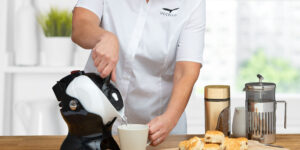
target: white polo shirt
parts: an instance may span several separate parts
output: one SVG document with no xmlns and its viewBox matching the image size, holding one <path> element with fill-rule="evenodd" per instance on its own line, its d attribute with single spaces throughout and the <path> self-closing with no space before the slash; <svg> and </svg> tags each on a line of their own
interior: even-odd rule
<svg viewBox="0 0 300 150">
<path fill-rule="evenodd" d="M 95 13 L 101 20 L 101 27 L 115 34 L 118 38 L 120 46 L 119 57 L 116 72 L 117 77 L 116 84 L 123 98 L 125 106 L 125 113 L 129 123 L 141 123 L 146 124 L 155 117 L 161 115 L 165 110 L 168 104 L 171 94 L 173 85 L 173 78 L 176 61 L 189 61 L 202 63 L 202 59 L 204 44 L 205 20 L 205 0 L 149 0 L 148 4 L 145 0 L 78 0 L 76 7 L 83 7 Z M 183 134 L 187 132 L 185 112 L 171 133 L 172 134 Z M 97 72 L 91 57 L 90 57 L 85 68 L 86 72 Z"/>
</svg>

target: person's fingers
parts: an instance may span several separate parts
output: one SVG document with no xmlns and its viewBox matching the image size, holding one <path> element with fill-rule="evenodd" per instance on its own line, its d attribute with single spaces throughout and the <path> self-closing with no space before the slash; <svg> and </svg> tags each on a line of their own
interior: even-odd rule
<svg viewBox="0 0 300 150">
<path fill-rule="evenodd" d="M 164 141 L 166 137 L 166 135 L 161 135 L 163 136 L 158 137 L 156 140 L 152 141 L 151 145 L 153 146 L 157 146 L 158 145 Z"/>
<path fill-rule="evenodd" d="M 159 132 L 160 127 L 158 123 L 154 120 L 152 120 L 149 124 L 149 134 L 151 135 L 157 132 L 158 130 Z"/>
<path fill-rule="evenodd" d="M 97 67 L 98 67 L 99 63 L 103 60 L 101 58 L 96 56 L 94 60 L 93 58 L 94 62 L 94 66 Z"/>
<path fill-rule="evenodd" d="M 99 63 L 97 65 L 97 69 L 101 70 L 102 73 L 104 69 L 109 63 L 110 62 L 108 62 L 104 59 L 102 59 L 104 58 L 100 59 Z"/>
<path fill-rule="evenodd" d="M 96 51 L 95 49 L 92 49 L 92 59 L 95 60 L 97 56 Z"/>
<path fill-rule="evenodd" d="M 113 69 L 111 77 L 111 80 L 114 82 L 116 82 L 116 65 Z"/>
<path fill-rule="evenodd" d="M 97 67 L 97 71 L 99 72 L 101 77 L 102 77 L 106 76 L 103 74 L 104 70 L 108 64 L 106 61 L 102 60 L 100 60 L 99 64 L 95 67 Z"/>
<path fill-rule="evenodd" d="M 149 136 L 149 140 L 153 142 L 152 143 L 158 139 L 158 138 L 162 136 L 160 130 L 159 130 L 153 134 L 150 134 Z"/>
<path fill-rule="evenodd" d="M 94 61 L 94 65 L 97 67 L 102 60 L 104 59 L 102 58 L 103 56 L 97 54 L 96 50 L 93 50 L 92 53 L 92 57 Z"/>
<path fill-rule="evenodd" d="M 114 66 L 112 63 L 109 63 L 109 64 L 105 66 L 105 67 L 101 73 L 102 74 L 100 74 L 102 78 L 104 78 L 108 76 L 112 71 Z"/>
<path fill-rule="evenodd" d="M 99 62 L 106 59 L 104 56 L 103 51 L 100 49 L 102 49 L 101 44 L 100 46 L 96 46 L 96 47 L 92 49 L 92 57 L 94 61 L 96 67 L 97 65 L 98 67 Z"/>
</svg>

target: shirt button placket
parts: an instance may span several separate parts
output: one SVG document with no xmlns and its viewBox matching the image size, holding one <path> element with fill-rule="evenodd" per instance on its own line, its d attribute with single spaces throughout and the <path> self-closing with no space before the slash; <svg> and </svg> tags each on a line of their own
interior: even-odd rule
<svg viewBox="0 0 300 150">
<path fill-rule="evenodd" d="M 127 92 L 126 92 L 127 94 L 129 89 L 131 77 L 133 74 L 133 68 L 131 67 L 134 63 L 134 57 L 138 48 L 139 41 L 141 40 L 142 35 L 146 20 L 147 16 L 147 11 L 148 13 L 149 6 L 145 7 L 144 6 L 140 9 L 139 13 L 133 33 L 128 47 L 127 50 L 130 51 L 130 56 L 126 62 L 127 62 L 126 69 L 124 77 L 127 81 L 128 79 Z"/>
<path fill-rule="evenodd" d="M 130 78 L 130 74 L 132 74 L 132 68 L 128 66 L 132 66 L 133 64 L 134 57 L 138 48 L 138 45 L 141 39 L 145 24 L 147 16 L 147 13 L 149 9 L 149 3 L 148 5 L 141 7 L 136 23 L 135 27 L 134 28 L 133 34 L 132 36 L 127 50 L 130 51 L 130 56 L 127 61 L 129 63 L 127 64 L 128 68 L 127 73 L 129 77 L 127 78 Z"/>
</svg>

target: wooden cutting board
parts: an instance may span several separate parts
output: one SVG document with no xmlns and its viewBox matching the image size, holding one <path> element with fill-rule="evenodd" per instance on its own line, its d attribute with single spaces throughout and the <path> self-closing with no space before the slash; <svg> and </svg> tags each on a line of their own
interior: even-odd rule
<svg viewBox="0 0 300 150">
<path fill-rule="evenodd" d="M 266 146 L 265 145 L 258 142 L 259 141 L 249 140 L 248 143 L 249 145 L 248 150 L 289 150 L 286 148 L 281 148 Z M 164 149 L 160 149 L 163 150 L 179 150 L 179 148 L 166 148 Z"/>
<path fill-rule="evenodd" d="M 257 142 L 259 141 L 249 140 L 248 142 L 249 146 L 248 150 L 289 150 L 286 148 L 280 148 L 276 147 L 266 146 L 264 144 Z"/>
</svg>

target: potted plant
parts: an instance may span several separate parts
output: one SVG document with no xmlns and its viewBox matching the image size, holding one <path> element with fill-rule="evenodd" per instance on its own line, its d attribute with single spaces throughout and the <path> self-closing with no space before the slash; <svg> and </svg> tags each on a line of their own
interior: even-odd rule
<svg viewBox="0 0 300 150">
<path fill-rule="evenodd" d="M 43 34 L 41 42 L 42 54 L 42 64 L 50 66 L 70 66 L 72 61 L 73 48 L 73 44 L 70 37 L 71 36 L 72 26 L 72 14 L 70 11 L 66 10 L 60 10 L 56 8 L 51 8 L 49 13 L 40 15 L 38 18 L 38 21 L 42 29 L 44 34 Z"/>
</svg>

